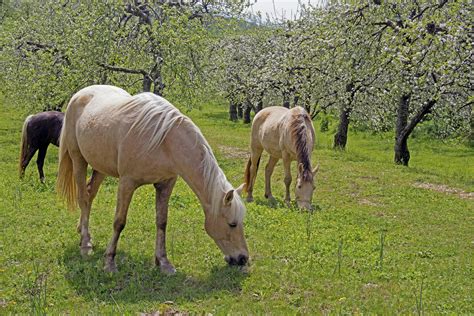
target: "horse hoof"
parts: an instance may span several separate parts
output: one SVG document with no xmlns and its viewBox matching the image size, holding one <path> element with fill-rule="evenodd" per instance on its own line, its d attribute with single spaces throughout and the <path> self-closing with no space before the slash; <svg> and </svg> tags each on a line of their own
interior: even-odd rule
<svg viewBox="0 0 474 316">
<path fill-rule="evenodd" d="M 85 259 L 86 259 L 92 255 L 93 253 L 93 251 L 92 246 L 88 246 L 86 247 L 81 247 L 81 256 Z"/>
<path fill-rule="evenodd" d="M 248 202 L 253 202 L 254 201 L 253 197 L 247 197 L 246 200 Z"/>
<path fill-rule="evenodd" d="M 108 273 L 117 273 L 118 271 L 117 267 L 115 263 L 116 262 L 107 262 L 104 267 L 104 271 Z"/>
<path fill-rule="evenodd" d="M 176 269 L 171 265 L 160 265 L 160 269 L 161 273 L 162 273 L 169 276 L 176 274 Z"/>
</svg>

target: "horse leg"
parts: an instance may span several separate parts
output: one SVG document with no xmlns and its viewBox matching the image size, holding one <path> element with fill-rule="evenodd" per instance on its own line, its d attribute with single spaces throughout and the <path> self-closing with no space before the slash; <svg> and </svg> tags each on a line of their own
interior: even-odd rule
<svg viewBox="0 0 474 316">
<path fill-rule="evenodd" d="M 29 144 L 28 149 L 26 155 L 23 157 L 21 157 L 22 161 L 21 160 L 21 165 L 20 178 L 23 178 L 25 173 L 25 171 L 30 161 L 36 152 L 38 148 L 30 145 Z"/>
<path fill-rule="evenodd" d="M 247 197 L 247 202 L 252 202 L 253 200 L 253 189 L 255 182 L 259 164 L 263 150 L 263 148 L 252 148 L 251 153 L 251 157 L 250 174 L 249 181 L 247 189 L 248 194 Z"/>
<path fill-rule="evenodd" d="M 128 210 L 133 194 L 135 190 L 138 186 L 134 181 L 128 178 L 122 177 L 119 181 L 116 210 L 115 215 L 113 226 L 114 231 L 110 242 L 106 250 L 105 255 L 105 261 L 106 259 L 104 270 L 108 272 L 116 272 L 117 270 L 115 259 L 116 252 L 117 246 L 121 231 L 125 228 L 126 220 Z"/>
<path fill-rule="evenodd" d="M 43 170 L 44 162 L 48 146 L 48 144 L 47 144 L 39 147 L 39 149 L 36 161 L 40 179 L 41 183 L 44 183 L 44 174 Z"/>
<path fill-rule="evenodd" d="M 168 205 L 170 196 L 177 179 L 176 177 L 168 180 L 154 184 L 156 191 L 156 220 L 157 234 L 156 241 L 155 260 L 155 264 L 160 267 L 161 272 L 170 275 L 175 273 L 176 271 L 172 264 L 168 260 L 166 252 L 166 231 L 168 211 Z"/>
<path fill-rule="evenodd" d="M 78 224 L 77 229 L 78 233 L 81 233 L 81 227 L 83 226 L 83 222 L 88 227 L 89 218 L 90 214 L 90 210 L 92 205 L 93 200 L 95 197 L 101 184 L 105 178 L 105 175 L 95 170 L 93 170 L 91 177 L 87 185 L 88 200 L 89 208 L 89 212 L 87 213 L 82 214 L 82 211 L 81 213 L 81 217 Z"/>
<path fill-rule="evenodd" d="M 271 176 L 274 170 L 274 168 L 277 163 L 279 159 L 275 157 L 271 156 L 270 156 L 269 160 L 265 168 L 265 198 L 269 199 L 273 202 L 274 198 L 271 192 Z"/>
<path fill-rule="evenodd" d="M 92 246 L 91 239 L 89 231 L 89 217 L 91 204 L 89 202 L 89 194 L 87 190 L 86 180 L 87 174 L 87 163 L 82 156 L 77 156 L 72 158 L 73 164 L 73 171 L 75 180 L 77 187 L 77 200 L 81 211 L 79 227 L 80 227 L 81 241 L 80 240 L 81 256 L 86 257 L 92 253 Z"/>
<path fill-rule="evenodd" d="M 284 181 L 286 189 L 285 196 L 285 201 L 289 206 L 290 200 L 291 202 L 290 193 L 290 185 L 292 181 L 291 172 L 291 160 L 289 156 L 287 155 L 283 155 L 283 163 L 285 176 Z"/>
</svg>

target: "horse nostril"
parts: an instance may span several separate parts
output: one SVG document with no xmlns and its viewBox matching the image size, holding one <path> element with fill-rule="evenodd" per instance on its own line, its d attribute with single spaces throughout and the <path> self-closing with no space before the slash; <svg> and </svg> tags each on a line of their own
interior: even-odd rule
<svg viewBox="0 0 474 316">
<path fill-rule="evenodd" d="M 237 259 L 238 263 L 237 264 L 242 266 L 246 264 L 248 261 L 248 256 L 244 255 L 239 255 L 238 260 Z"/>
</svg>

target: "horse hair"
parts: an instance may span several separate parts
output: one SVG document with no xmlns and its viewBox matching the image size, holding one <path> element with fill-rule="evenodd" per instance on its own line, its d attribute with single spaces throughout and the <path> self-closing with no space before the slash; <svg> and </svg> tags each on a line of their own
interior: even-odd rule
<svg viewBox="0 0 474 316">
<path fill-rule="evenodd" d="M 306 123 L 311 121 L 308 114 L 303 111 L 298 114 L 293 114 L 290 124 L 291 134 L 295 143 L 296 151 L 297 153 L 298 163 L 302 163 L 303 167 L 302 178 L 305 181 L 310 181 L 312 176 L 311 167 L 311 162 L 309 158 L 310 155 L 308 137 L 308 131 Z"/>
</svg>

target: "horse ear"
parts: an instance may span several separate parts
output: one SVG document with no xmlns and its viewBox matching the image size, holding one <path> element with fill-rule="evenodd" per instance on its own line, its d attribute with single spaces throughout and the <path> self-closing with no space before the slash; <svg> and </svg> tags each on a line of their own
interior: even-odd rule
<svg viewBox="0 0 474 316">
<path fill-rule="evenodd" d="M 233 199 L 235 189 L 234 191 L 233 189 L 229 191 L 225 194 L 223 204 L 224 202 L 224 206 L 229 206 L 231 203 Z"/>
<path fill-rule="evenodd" d="M 236 193 L 240 196 L 245 186 L 245 183 L 242 183 L 239 187 L 235 189 Z"/>
<path fill-rule="evenodd" d="M 318 165 L 312 170 L 313 176 L 316 175 L 316 174 L 319 170 L 320 166 L 318 162 Z"/>
<path fill-rule="evenodd" d="M 304 165 L 301 163 L 299 163 L 298 166 L 298 174 L 302 174 L 304 170 Z"/>
</svg>

